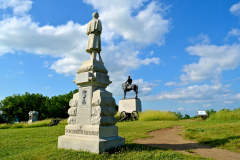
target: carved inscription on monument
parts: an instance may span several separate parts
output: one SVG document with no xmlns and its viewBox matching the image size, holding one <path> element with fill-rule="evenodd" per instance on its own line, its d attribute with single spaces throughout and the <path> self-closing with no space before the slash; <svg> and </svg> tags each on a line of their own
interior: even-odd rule
<svg viewBox="0 0 240 160">
<path fill-rule="evenodd" d="M 65 129 L 65 133 L 77 134 L 86 135 L 93 135 L 98 136 L 99 135 L 99 131 L 88 131 L 79 129 L 75 130 Z"/>
<path fill-rule="evenodd" d="M 83 90 L 82 93 L 83 98 L 82 103 L 84 106 L 86 104 L 86 100 L 85 100 L 87 93 L 87 91 L 85 90 Z"/>
<path fill-rule="evenodd" d="M 124 101 L 122 102 L 124 107 L 128 107 L 128 106 L 136 104 L 133 102 L 135 101 Z"/>
<path fill-rule="evenodd" d="M 91 88 L 89 87 L 83 87 L 85 88 L 80 88 L 79 91 L 79 99 L 80 103 L 77 107 L 77 124 L 81 123 L 86 124 L 90 124 L 91 118 L 91 95 L 92 97 L 90 89 L 91 91 Z"/>
</svg>

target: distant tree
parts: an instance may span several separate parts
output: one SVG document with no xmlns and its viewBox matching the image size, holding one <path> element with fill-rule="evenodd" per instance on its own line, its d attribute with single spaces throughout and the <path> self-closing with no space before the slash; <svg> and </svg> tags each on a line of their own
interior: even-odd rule
<svg viewBox="0 0 240 160">
<path fill-rule="evenodd" d="M 6 123 L 5 122 L 3 118 L 2 114 L 0 114 L 0 124 L 2 123 Z"/>
<path fill-rule="evenodd" d="M 1 101 L 2 105 L 2 110 L 4 114 L 6 114 L 8 121 L 6 122 L 11 122 L 17 118 L 18 118 L 19 121 L 27 121 L 29 118 L 29 114 L 28 116 L 29 111 L 37 111 L 41 113 L 42 111 L 41 109 L 45 107 L 43 106 L 46 99 L 47 98 L 40 94 L 31 94 L 27 92 L 24 92 L 26 93 L 22 95 L 18 94 L 14 94 L 13 96 L 9 96 L 5 98 L 5 99 Z M 39 119 L 41 119 L 41 115 L 39 115 Z"/>
<path fill-rule="evenodd" d="M 230 109 L 226 109 L 224 108 L 219 111 L 221 112 L 231 112 L 231 110 Z"/>
<path fill-rule="evenodd" d="M 190 116 L 186 114 L 185 115 L 183 118 L 184 119 L 190 119 Z"/>
<path fill-rule="evenodd" d="M 117 112 L 118 112 L 118 106 L 117 103 L 114 107 Z"/>
<path fill-rule="evenodd" d="M 198 116 L 196 115 L 191 118 L 198 118 Z"/>
<path fill-rule="evenodd" d="M 213 110 L 215 109 L 210 109 L 212 110 L 206 110 L 206 111 L 208 115 L 209 116 L 206 116 L 202 119 L 206 119 L 211 115 L 216 113 L 217 112 Z"/>
<path fill-rule="evenodd" d="M 176 114 L 176 112 L 170 112 L 174 114 L 178 117 L 178 119 L 182 119 L 183 117 L 183 116 L 179 110 Z"/>
<path fill-rule="evenodd" d="M 31 94 L 27 92 L 26 93 L 22 95 L 18 94 L 14 94 L 13 96 L 9 96 L 0 102 L 0 109 L 7 117 L 7 122 L 12 122 L 17 118 L 21 121 L 27 121 L 29 118 L 29 114 L 28 116 L 29 111 L 37 111 L 39 112 L 38 119 L 40 120 L 48 118 L 56 117 L 61 118 L 67 118 L 68 116 L 67 112 L 69 107 L 69 101 L 73 98 L 73 94 L 78 92 L 78 89 L 71 91 L 67 94 L 62 95 L 54 96 L 50 98 L 41 94 Z"/>
</svg>

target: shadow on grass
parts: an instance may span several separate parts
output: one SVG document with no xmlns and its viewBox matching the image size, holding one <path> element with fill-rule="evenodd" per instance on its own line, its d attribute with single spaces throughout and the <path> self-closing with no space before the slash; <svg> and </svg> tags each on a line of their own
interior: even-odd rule
<svg viewBox="0 0 240 160">
<path fill-rule="evenodd" d="M 204 141 L 200 141 L 201 144 L 204 144 L 209 146 L 214 147 L 220 146 L 230 142 L 230 140 L 239 139 L 240 139 L 240 136 L 231 136 L 231 137 L 220 139 L 210 140 L 206 141 L 208 140 Z"/>
<path fill-rule="evenodd" d="M 165 149 L 176 150 L 183 151 L 193 149 L 211 149 L 213 148 L 205 145 L 204 145 L 196 143 L 192 143 L 176 144 L 153 144 L 149 143 L 151 144 L 144 144 L 147 146 L 152 147 L 156 147 L 161 149 Z"/>
<path fill-rule="evenodd" d="M 134 152 L 149 151 L 159 150 L 163 150 L 166 151 L 171 149 L 165 149 L 159 148 L 152 146 L 148 146 L 140 144 L 136 144 L 132 143 L 134 144 L 126 144 L 125 146 L 119 147 L 112 149 L 108 150 L 107 152 L 103 152 L 104 155 L 104 153 L 107 154 L 114 154 L 119 153 L 130 152 Z"/>
</svg>

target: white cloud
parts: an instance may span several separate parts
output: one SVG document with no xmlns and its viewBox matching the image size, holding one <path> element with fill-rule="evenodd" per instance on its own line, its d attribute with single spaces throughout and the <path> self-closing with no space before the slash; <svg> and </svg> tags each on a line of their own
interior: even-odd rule
<svg viewBox="0 0 240 160">
<path fill-rule="evenodd" d="M 46 87 L 46 89 L 49 89 L 51 87 Z"/>
<path fill-rule="evenodd" d="M 235 69 L 240 63 L 240 44 L 226 45 L 221 46 L 204 44 L 196 44 L 195 46 L 191 46 L 186 48 L 190 55 L 193 55 L 200 56 L 199 62 L 197 63 L 193 62 L 193 63 L 188 65 L 184 65 L 182 71 L 186 73 L 180 76 L 180 80 L 183 82 L 179 84 L 187 84 L 195 82 L 201 82 L 205 80 L 209 80 L 215 84 L 219 84 L 220 83 L 222 71 L 225 70 Z"/>
<path fill-rule="evenodd" d="M 49 62 L 48 61 L 44 61 L 43 64 L 44 67 L 48 67 L 49 66 Z"/>
<path fill-rule="evenodd" d="M 32 5 L 32 1 L 28 0 L 1 0 L 0 3 L 0 9 L 5 9 L 9 7 L 11 7 L 13 9 L 13 13 L 16 15 L 21 15 L 25 14 L 25 12 L 29 11 L 31 9 Z"/>
<path fill-rule="evenodd" d="M 232 101 L 224 101 L 224 104 L 231 104 L 235 102 Z"/>
<path fill-rule="evenodd" d="M 139 69 L 142 65 L 159 64 L 163 61 L 160 58 L 154 57 L 143 59 L 139 58 L 139 51 L 150 44 L 155 43 L 162 45 L 165 39 L 165 35 L 170 31 L 171 25 L 171 19 L 164 19 L 165 12 L 169 9 L 165 6 L 155 1 L 150 2 L 147 6 L 143 6 L 144 0 L 114 1 L 104 1 L 100 3 L 95 0 L 86 0 L 85 2 L 92 5 L 99 13 L 103 26 L 102 41 L 103 45 L 101 54 L 105 65 L 109 72 L 113 84 L 110 85 L 109 90 L 117 90 L 118 95 L 120 95 L 122 82 L 126 80 L 123 77 L 130 74 L 133 69 Z M 39 26 L 38 22 L 33 22 L 30 15 L 25 14 L 31 8 L 30 1 L 24 0 L 22 5 L 21 10 L 16 7 L 19 1 L 10 1 L 15 3 L 8 4 L 6 0 L 2 5 L 2 8 L 12 7 L 15 15 L 11 16 L 7 16 L 0 21 L 0 55 L 24 51 L 30 53 L 37 54 L 43 56 L 48 55 L 60 58 L 53 62 L 44 61 L 44 67 L 49 67 L 58 73 L 67 75 L 76 75 L 76 70 L 81 66 L 82 62 L 87 60 L 91 57 L 85 51 L 87 40 L 86 30 L 87 24 L 80 24 L 70 21 L 65 24 L 55 26 L 47 25 Z M 150 93 L 155 84 L 141 81 L 139 84 L 144 86 L 140 94 L 144 95 Z M 89 22 L 91 19 L 91 15 L 89 15 Z M 13 39 L 10 37 L 16 37 Z"/>
<path fill-rule="evenodd" d="M 187 109 L 187 111 L 194 111 L 195 110 L 196 112 L 198 108 L 194 108 L 196 109 Z"/>
<path fill-rule="evenodd" d="M 182 101 L 184 100 L 179 100 L 178 103 L 183 104 L 188 104 L 199 103 L 210 102 L 213 100 L 188 100 Z"/>
<path fill-rule="evenodd" d="M 224 40 L 226 41 L 230 38 L 229 37 L 233 36 L 238 37 L 240 36 L 240 30 L 235 28 L 232 29 L 232 30 L 228 32 L 227 36 Z M 240 38 L 237 39 L 240 41 Z"/>
<path fill-rule="evenodd" d="M 237 3 L 231 6 L 231 8 L 229 10 L 231 13 L 237 16 L 239 16 L 240 14 L 240 2 Z"/>
<path fill-rule="evenodd" d="M 194 43 L 199 43 L 200 42 L 202 44 L 210 44 L 210 40 L 208 36 L 208 35 L 201 33 L 200 36 L 199 34 L 197 38 L 190 38 L 189 40 L 190 42 L 196 44 Z"/>
<path fill-rule="evenodd" d="M 151 93 L 152 89 L 156 87 L 157 86 L 159 85 L 155 83 L 150 83 L 145 81 L 144 83 L 143 79 L 139 79 L 137 80 L 133 80 L 133 84 L 137 84 L 139 88 L 139 95 L 143 96 L 145 95 L 149 95 Z"/>
<path fill-rule="evenodd" d="M 164 42 L 165 34 L 169 32 L 171 25 L 169 19 L 162 19 L 169 7 L 166 7 L 162 4 L 155 1 L 150 2 L 148 5 L 143 8 L 143 3 L 147 0 L 137 0 L 119 1 L 105 0 L 98 4 L 98 0 L 83 0 L 87 3 L 93 5 L 93 7 L 99 11 L 100 17 L 103 23 L 104 27 L 111 32 L 111 31 L 129 41 L 134 42 L 146 44 L 155 43 L 162 45 Z M 135 13 L 137 12 L 136 16 L 130 15 L 134 12 Z"/>
<path fill-rule="evenodd" d="M 207 85 L 203 85 L 199 86 L 197 85 L 193 85 L 195 86 L 190 86 L 183 88 L 177 88 L 171 91 L 162 91 L 155 95 L 146 96 L 141 99 L 148 101 L 161 100 L 179 100 L 180 103 L 196 103 L 209 102 L 213 100 L 218 100 L 223 98 L 218 97 L 231 92 L 229 89 L 229 85 L 224 86 L 220 85 L 213 85 L 215 86 Z"/>
<path fill-rule="evenodd" d="M 155 51 L 150 51 L 148 55 L 152 56 L 154 52 Z"/>
<path fill-rule="evenodd" d="M 162 82 L 162 80 L 153 80 L 155 81 L 150 81 L 153 82 Z"/>
<path fill-rule="evenodd" d="M 209 107 L 213 105 L 210 104 L 204 104 L 203 107 Z"/>
<path fill-rule="evenodd" d="M 48 77 L 52 77 L 54 75 L 50 74 L 49 73 Z"/>
<path fill-rule="evenodd" d="M 5 77 L 9 77 L 9 75 L 5 75 Z"/>
<path fill-rule="evenodd" d="M 184 108 L 178 108 L 178 111 L 184 110 Z"/>
<path fill-rule="evenodd" d="M 22 74 L 25 72 L 23 71 L 17 73 Z"/>
<path fill-rule="evenodd" d="M 176 57 L 178 56 L 172 56 L 168 58 L 173 59 L 171 58 L 175 59 L 178 58 Z"/>
<path fill-rule="evenodd" d="M 18 64 L 22 64 L 24 63 L 20 61 Z"/>
<path fill-rule="evenodd" d="M 175 82 L 168 82 L 163 85 L 165 86 L 176 86 L 178 84 Z"/>
<path fill-rule="evenodd" d="M 238 94 L 232 98 L 236 99 L 240 99 L 240 93 Z"/>
</svg>

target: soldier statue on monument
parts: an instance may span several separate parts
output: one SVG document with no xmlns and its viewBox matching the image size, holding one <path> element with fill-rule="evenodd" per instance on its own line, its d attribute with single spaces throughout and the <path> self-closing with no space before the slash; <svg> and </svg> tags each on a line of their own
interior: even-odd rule
<svg viewBox="0 0 240 160">
<path fill-rule="evenodd" d="M 58 148 L 59 148 L 88 151 L 94 153 L 98 154 L 117 147 L 124 146 L 125 144 L 125 139 L 118 136 L 118 128 L 115 124 L 118 122 L 114 116 L 116 113 L 116 109 L 113 107 L 117 105 L 116 104 L 115 100 L 112 96 L 112 93 L 106 90 L 107 86 L 108 86 L 112 83 L 108 74 L 108 71 L 105 67 L 100 55 L 101 49 L 101 40 L 102 24 L 100 20 L 98 20 L 99 14 L 96 12 L 92 14 L 93 19 L 88 23 L 87 30 L 88 40 L 86 48 L 86 52 L 90 53 L 92 59 L 82 62 L 81 67 L 77 71 L 77 75 L 73 81 L 79 88 L 79 92 L 75 93 L 69 103 L 70 108 L 68 110 L 69 117 L 68 120 L 68 125 L 65 126 L 65 135 L 58 137 Z M 99 57 L 99 61 L 95 60 L 98 52 Z"/>
<path fill-rule="evenodd" d="M 94 12 L 92 15 L 93 19 L 88 23 L 87 30 L 88 40 L 86 48 L 86 52 L 90 53 L 92 59 L 96 60 L 96 56 L 97 52 L 99 56 L 99 61 L 103 62 L 102 61 L 100 54 L 101 50 L 101 35 L 100 37 L 102 30 L 102 24 L 100 20 L 98 19 L 99 15 L 98 12 Z"/>
<path fill-rule="evenodd" d="M 132 82 L 132 80 L 130 76 L 128 76 L 128 80 L 125 82 L 127 86 L 130 86 Z"/>
</svg>

